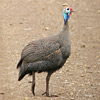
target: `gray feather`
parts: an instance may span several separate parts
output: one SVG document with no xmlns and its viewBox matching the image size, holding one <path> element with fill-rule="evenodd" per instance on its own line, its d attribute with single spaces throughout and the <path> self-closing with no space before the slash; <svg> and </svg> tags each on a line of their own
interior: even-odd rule
<svg viewBox="0 0 100 100">
<path fill-rule="evenodd" d="M 22 51 L 21 58 L 21 62 L 22 63 L 18 64 L 20 68 L 19 76 L 19 80 L 20 80 L 27 74 L 33 73 L 32 72 L 32 71 L 36 72 L 40 72 L 47 71 L 47 72 L 51 71 L 55 71 L 61 68 L 64 64 L 67 59 L 70 55 L 71 45 L 69 32 L 68 21 L 66 25 L 64 24 L 63 28 L 61 32 L 55 35 L 50 36 L 45 38 L 34 41 L 33 41 L 26 46 L 25 47 Z"/>
</svg>

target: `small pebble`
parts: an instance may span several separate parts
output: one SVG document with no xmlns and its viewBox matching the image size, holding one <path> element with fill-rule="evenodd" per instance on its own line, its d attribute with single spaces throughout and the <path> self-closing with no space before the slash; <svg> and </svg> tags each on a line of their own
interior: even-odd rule
<svg viewBox="0 0 100 100">
<path fill-rule="evenodd" d="M 71 91 L 70 95 L 72 96 L 73 94 Z"/>
<path fill-rule="evenodd" d="M 31 28 L 24 28 L 25 31 L 33 30 Z"/>
<path fill-rule="evenodd" d="M 72 84 L 68 84 L 67 86 L 72 86 Z"/>
<path fill-rule="evenodd" d="M 69 83 L 66 79 L 64 83 L 66 84 Z"/>
<path fill-rule="evenodd" d="M 58 72 L 61 73 L 62 73 L 62 71 Z"/>
<path fill-rule="evenodd" d="M 100 14 L 100 10 L 98 10 L 98 14 Z"/>
<path fill-rule="evenodd" d="M 93 86 L 93 87 L 91 88 L 96 89 L 98 88 Z"/>
<path fill-rule="evenodd" d="M 70 70 L 67 69 L 66 71 L 68 72 Z"/>
<path fill-rule="evenodd" d="M 100 73 L 100 71 L 96 71 L 99 73 Z"/>
<path fill-rule="evenodd" d="M 82 74 L 81 77 L 84 77 L 84 74 Z"/>
<path fill-rule="evenodd" d="M 89 26 L 87 26 L 86 29 L 93 29 L 93 27 Z"/>
<path fill-rule="evenodd" d="M 85 94 L 86 97 L 90 97 L 90 98 L 94 96 L 90 94 Z"/>
<path fill-rule="evenodd" d="M 97 84 L 100 86 L 100 83 Z"/>
<path fill-rule="evenodd" d="M 21 21 L 19 24 L 23 24 Z"/>
<path fill-rule="evenodd" d="M 64 93 L 60 92 L 59 95 L 62 95 Z"/>
<path fill-rule="evenodd" d="M 81 48 L 85 48 L 85 45 L 81 45 Z"/>
<path fill-rule="evenodd" d="M 32 81 L 30 81 L 27 83 L 32 83 Z"/>
<path fill-rule="evenodd" d="M 90 66 L 84 66 L 89 69 L 90 68 L 92 67 Z"/>
<path fill-rule="evenodd" d="M 6 93 L 1 92 L 0 94 L 4 95 Z"/>
<path fill-rule="evenodd" d="M 74 98 L 71 98 L 71 100 L 74 100 Z"/>
<path fill-rule="evenodd" d="M 12 26 L 12 24 L 8 24 L 11 26 Z"/>
<path fill-rule="evenodd" d="M 45 27 L 44 30 L 49 30 L 50 28 L 49 27 Z"/>
<path fill-rule="evenodd" d="M 24 100 L 29 100 L 29 97 L 25 97 Z"/>
<path fill-rule="evenodd" d="M 65 99 L 65 97 L 63 96 L 60 97 L 63 99 Z"/>
</svg>

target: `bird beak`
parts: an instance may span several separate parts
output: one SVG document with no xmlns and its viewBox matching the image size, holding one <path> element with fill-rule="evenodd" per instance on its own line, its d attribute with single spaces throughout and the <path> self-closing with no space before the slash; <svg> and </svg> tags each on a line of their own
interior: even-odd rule
<svg viewBox="0 0 100 100">
<path fill-rule="evenodd" d="M 75 12 L 71 7 L 70 10 L 71 12 Z"/>
</svg>

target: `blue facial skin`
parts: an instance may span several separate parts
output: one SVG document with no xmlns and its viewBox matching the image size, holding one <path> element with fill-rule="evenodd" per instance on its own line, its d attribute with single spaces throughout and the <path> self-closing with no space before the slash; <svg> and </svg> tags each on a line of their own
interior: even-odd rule
<svg viewBox="0 0 100 100">
<path fill-rule="evenodd" d="M 68 19 L 69 21 L 70 16 L 70 12 L 71 14 L 70 9 L 68 11 L 67 9 L 67 13 L 64 8 L 63 11 L 63 12 L 64 21 L 65 25 Z"/>
</svg>

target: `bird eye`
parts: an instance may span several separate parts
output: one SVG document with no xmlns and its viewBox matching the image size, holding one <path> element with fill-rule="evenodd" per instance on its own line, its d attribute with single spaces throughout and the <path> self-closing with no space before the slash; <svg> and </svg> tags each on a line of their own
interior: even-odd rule
<svg viewBox="0 0 100 100">
<path fill-rule="evenodd" d="M 65 9 L 68 10 L 69 10 L 69 8 Z"/>
</svg>

